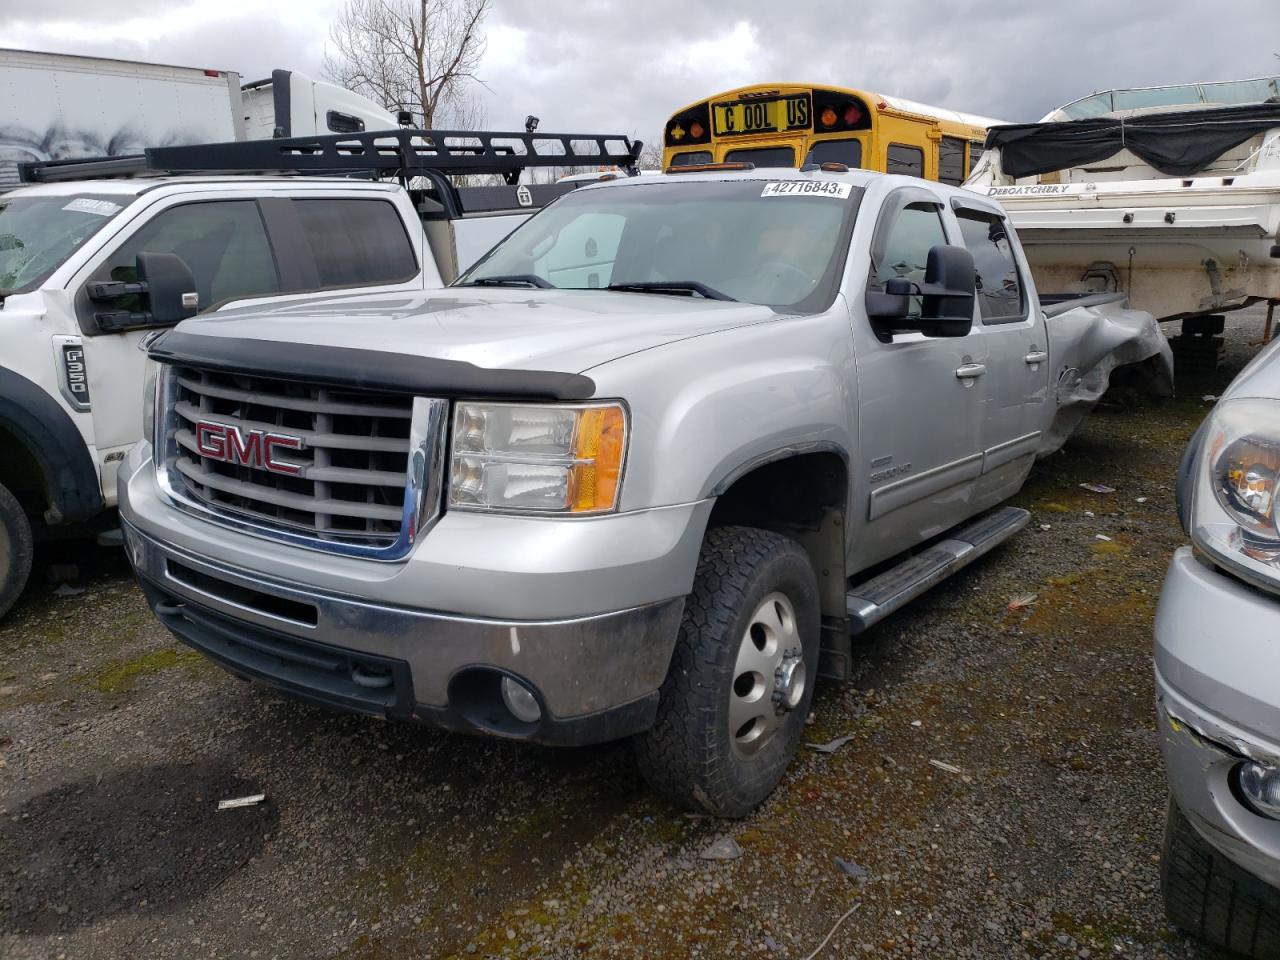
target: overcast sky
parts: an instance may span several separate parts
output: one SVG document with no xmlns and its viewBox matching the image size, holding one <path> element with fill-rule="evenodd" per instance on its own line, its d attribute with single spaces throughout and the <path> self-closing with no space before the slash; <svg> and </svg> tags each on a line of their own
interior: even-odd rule
<svg viewBox="0 0 1280 960">
<path fill-rule="evenodd" d="M 526 114 L 535 113 L 549 132 L 620 132 L 654 139 L 674 108 L 744 83 L 788 80 L 858 87 L 1013 121 L 1034 120 L 1064 102 L 1109 87 L 1280 75 L 1280 0 L 1236 0 L 1230 5 L 1190 0 L 1079 0 L 1038 4 L 1031 0 L 908 0 L 873 4 L 857 0 L 745 0 L 693 3 L 683 0 L 495 0 L 486 28 L 488 47 L 481 73 L 486 87 L 476 89 L 491 129 L 521 127 Z M 240 71 L 245 80 L 265 77 L 277 66 L 319 75 L 331 20 L 343 4 L 340 0 L 0 0 L 0 46 L 108 56 Z"/>
</svg>

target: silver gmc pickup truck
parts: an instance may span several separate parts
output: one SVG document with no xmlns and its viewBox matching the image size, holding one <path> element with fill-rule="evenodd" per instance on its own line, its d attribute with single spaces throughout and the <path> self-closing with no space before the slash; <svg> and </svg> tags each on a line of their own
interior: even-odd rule
<svg viewBox="0 0 1280 960">
<path fill-rule="evenodd" d="M 182 640 L 234 672 L 328 707 L 543 743 L 581 744 L 631 736 L 648 781 L 678 803 L 724 816 L 742 816 L 769 795 L 796 750 L 818 675 L 847 676 L 855 636 L 1022 527 L 1028 513 L 999 505 L 1020 489 L 1036 456 L 1055 450 L 1102 392 L 1115 365 L 1138 365 L 1157 388 L 1170 385 L 1170 352 L 1152 319 L 1104 296 L 1046 306 L 1039 300 L 1012 228 L 993 200 L 938 184 L 827 165 L 785 171 L 718 166 L 672 176 L 632 178 L 577 189 L 536 214 L 448 288 L 237 310 L 185 322 L 150 345 L 158 365 L 147 435 L 120 470 L 119 502 L 131 558 L 154 613 Z"/>
</svg>

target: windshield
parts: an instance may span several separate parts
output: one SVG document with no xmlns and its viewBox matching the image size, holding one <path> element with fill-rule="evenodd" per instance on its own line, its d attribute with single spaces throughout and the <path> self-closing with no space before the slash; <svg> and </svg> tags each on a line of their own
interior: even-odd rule
<svg viewBox="0 0 1280 960">
<path fill-rule="evenodd" d="M 455 283 L 465 285 L 506 282 L 564 289 L 615 289 L 743 301 L 798 312 L 813 312 L 831 305 L 861 191 L 849 184 L 828 180 L 751 180 L 629 184 L 624 186 L 582 189 L 566 195 L 520 226 Z"/>
<path fill-rule="evenodd" d="M 122 209 L 122 204 L 111 197 L 90 195 L 18 196 L 0 196 L 0 296 L 32 289 L 37 286 L 103 225 Z"/>
</svg>

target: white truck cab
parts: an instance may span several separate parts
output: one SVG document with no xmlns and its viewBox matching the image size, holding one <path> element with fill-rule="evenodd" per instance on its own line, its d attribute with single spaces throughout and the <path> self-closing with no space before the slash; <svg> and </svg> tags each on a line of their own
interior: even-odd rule
<svg viewBox="0 0 1280 960">
<path fill-rule="evenodd" d="M 416 166 L 434 186 L 426 191 L 409 191 L 399 182 L 341 176 L 183 175 L 133 175 L 144 162 L 136 158 L 53 162 L 26 171 L 36 184 L 0 196 L 0 617 L 20 593 L 30 569 L 32 540 L 61 531 L 113 528 L 117 467 L 142 434 L 146 355 L 139 348 L 148 337 L 188 316 L 282 299 L 327 299 L 353 291 L 393 293 L 439 288 L 547 200 L 573 186 L 451 188 L 448 171 L 490 170 L 514 178 L 524 166 L 582 162 L 572 155 L 532 159 L 473 148 L 463 157 L 422 159 Z M 220 144 L 152 151 L 189 169 L 205 157 L 215 169 L 229 169 L 225 151 L 255 150 L 250 166 L 269 169 L 263 147 L 279 155 L 292 141 L 278 138 L 263 144 Z M 73 175 L 77 165 L 91 172 L 130 173 L 125 179 L 83 179 Z M 430 131 L 396 131 L 361 136 L 429 139 Z M 147 263 L 165 265 L 166 277 L 145 276 Z M 345 156 L 335 162 L 349 175 L 354 161 Z M 160 307 L 161 285 L 177 297 Z"/>
</svg>

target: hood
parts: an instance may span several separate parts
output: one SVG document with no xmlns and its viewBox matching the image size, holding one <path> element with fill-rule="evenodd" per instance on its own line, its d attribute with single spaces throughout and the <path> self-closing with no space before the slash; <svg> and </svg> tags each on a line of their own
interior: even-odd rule
<svg viewBox="0 0 1280 960">
<path fill-rule="evenodd" d="M 780 316 L 766 306 L 662 295 L 590 290 L 575 291 L 462 287 L 429 291 L 297 301 L 269 308 L 249 307 L 220 311 L 182 322 L 177 329 L 184 334 L 353 348 L 464 362 L 483 368 L 536 370 L 577 373 L 617 358 L 678 340 L 771 320 Z"/>
<path fill-rule="evenodd" d="M 1219 400 L 1227 400 L 1245 398 L 1280 399 L 1280 363 L 1275 359 L 1280 348 L 1280 338 L 1272 341 L 1251 359 L 1223 393 Z"/>
</svg>

